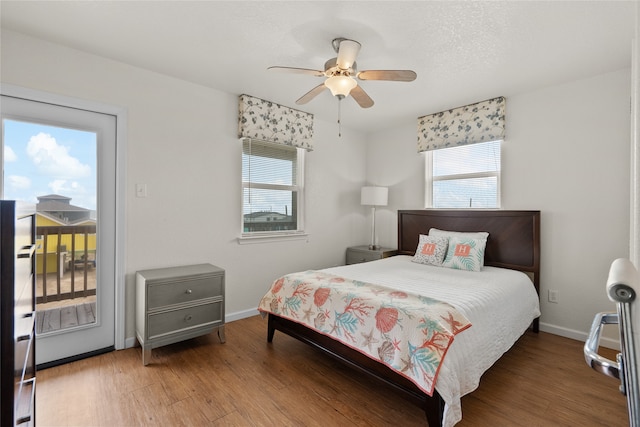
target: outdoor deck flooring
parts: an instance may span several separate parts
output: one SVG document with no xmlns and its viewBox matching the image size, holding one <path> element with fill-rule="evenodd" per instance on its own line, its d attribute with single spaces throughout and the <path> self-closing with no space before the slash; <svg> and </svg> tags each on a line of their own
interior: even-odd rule
<svg viewBox="0 0 640 427">
<path fill-rule="evenodd" d="M 49 309 L 36 312 L 36 333 L 40 334 L 83 325 L 96 322 L 96 302 L 90 302 Z"/>
<path fill-rule="evenodd" d="M 48 302 L 36 304 L 36 333 L 41 334 L 96 322 L 96 295 L 84 296 L 81 291 L 85 286 L 85 272 L 81 270 L 66 270 L 60 278 L 60 285 L 59 290 L 57 273 L 49 273 L 46 278 Z M 87 289 L 96 290 L 96 268 L 89 268 L 86 273 Z M 39 273 L 36 277 L 36 297 L 43 297 L 43 275 Z M 59 299 L 58 292 L 68 295 L 74 289 L 76 298 Z"/>
</svg>

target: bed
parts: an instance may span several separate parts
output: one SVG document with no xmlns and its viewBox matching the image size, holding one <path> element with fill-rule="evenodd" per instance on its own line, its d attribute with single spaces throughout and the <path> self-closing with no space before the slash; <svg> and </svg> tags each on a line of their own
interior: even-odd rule
<svg viewBox="0 0 640 427">
<path fill-rule="evenodd" d="M 392 286 L 398 286 L 403 295 L 431 295 L 454 308 L 470 324 L 455 323 L 463 326 L 450 337 L 434 378 L 432 388 L 407 375 L 410 370 L 392 368 L 393 363 L 383 363 L 383 354 L 377 357 L 329 335 L 327 329 L 310 327 L 297 318 L 262 304 L 269 294 L 261 302 L 260 312 L 268 316 L 267 340 L 271 343 L 277 330 L 298 339 L 391 386 L 424 409 L 429 426 L 451 426 L 462 418 L 460 398 L 478 387 L 481 375 L 506 352 L 528 328 L 538 333 L 540 258 L 540 211 L 476 210 L 399 210 L 398 215 L 398 256 L 367 263 L 329 268 L 314 272 L 295 273 L 310 275 L 315 274 L 315 278 L 338 278 L 346 283 L 360 287 L 364 283 L 373 287 L 373 293 L 382 291 Z M 489 232 L 484 253 L 484 266 L 480 272 L 459 270 L 415 263 L 413 258 L 419 243 L 420 235 L 427 235 L 432 228 L 462 232 Z M 497 283 L 485 289 L 477 285 L 476 280 L 484 280 L 484 275 Z M 423 291 L 423 277 L 433 282 L 428 291 Z"/>
</svg>

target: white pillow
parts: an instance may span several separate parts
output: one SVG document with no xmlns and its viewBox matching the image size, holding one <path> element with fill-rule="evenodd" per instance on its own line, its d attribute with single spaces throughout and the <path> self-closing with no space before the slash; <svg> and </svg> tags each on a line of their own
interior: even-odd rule
<svg viewBox="0 0 640 427">
<path fill-rule="evenodd" d="M 445 237 L 436 237 L 424 235 L 420 235 L 418 246 L 412 261 L 418 263 L 438 266 L 442 265 L 445 256 L 447 252 L 447 248 L 449 239 Z"/>
<path fill-rule="evenodd" d="M 480 271 L 484 264 L 484 257 L 486 245 L 486 239 L 479 239 L 458 236 L 454 237 L 450 237 L 447 253 L 444 261 L 442 265 L 444 267 L 462 270 L 473 271 Z"/>
<path fill-rule="evenodd" d="M 490 233 L 486 232 L 462 232 L 441 230 L 435 228 L 431 228 L 429 232 L 429 236 L 442 237 L 464 237 L 476 239 L 487 239 Z"/>
</svg>

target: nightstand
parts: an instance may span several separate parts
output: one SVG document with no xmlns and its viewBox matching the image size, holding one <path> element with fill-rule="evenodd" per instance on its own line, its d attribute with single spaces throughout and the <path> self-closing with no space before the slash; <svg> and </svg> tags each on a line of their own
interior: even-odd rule
<svg viewBox="0 0 640 427">
<path fill-rule="evenodd" d="M 142 348 L 142 361 L 144 366 L 149 363 L 152 349 L 169 344 L 207 334 L 217 329 L 220 342 L 225 342 L 224 328 L 225 314 L 225 270 L 210 264 L 195 265 L 145 270 L 136 272 L 136 334 Z"/>
<path fill-rule="evenodd" d="M 346 263 L 347 265 L 367 262 L 393 256 L 397 254 L 397 250 L 389 248 L 381 247 L 375 250 L 370 250 L 368 245 L 364 245 L 362 246 L 356 246 L 347 248 L 346 255 Z"/>
</svg>

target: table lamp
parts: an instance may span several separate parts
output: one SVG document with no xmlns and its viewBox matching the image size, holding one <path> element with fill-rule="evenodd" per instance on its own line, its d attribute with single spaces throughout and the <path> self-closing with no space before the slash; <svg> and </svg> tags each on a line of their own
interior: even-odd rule
<svg viewBox="0 0 640 427">
<path fill-rule="evenodd" d="M 388 201 L 388 187 L 378 187 L 371 186 L 367 187 L 362 187 L 361 192 L 361 205 L 372 206 L 372 218 L 371 241 L 369 248 L 371 250 L 376 250 L 380 248 L 380 246 L 376 245 L 375 222 L 375 214 L 376 206 L 386 206 Z"/>
</svg>

